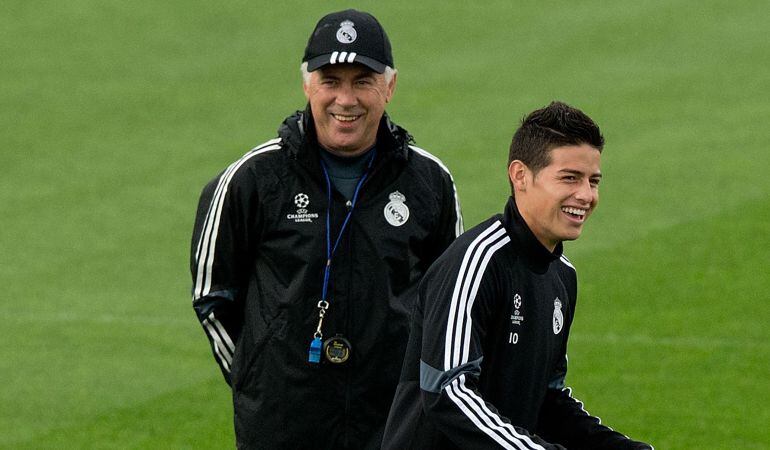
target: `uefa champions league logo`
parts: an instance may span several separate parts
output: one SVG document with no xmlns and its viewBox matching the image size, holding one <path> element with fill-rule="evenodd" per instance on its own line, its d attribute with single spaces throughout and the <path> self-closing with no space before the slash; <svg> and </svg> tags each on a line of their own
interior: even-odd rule
<svg viewBox="0 0 770 450">
<path fill-rule="evenodd" d="M 312 223 L 314 218 L 315 219 L 319 217 L 317 213 L 309 213 L 306 208 L 310 205 L 310 200 L 308 195 L 304 193 L 298 193 L 293 197 L 294 205 L 298 208 L 295 214 L 287 214 L 287 219 L 294 220 L 295 223 L 306 222 Z"/>
<path fill-rule="evenodd" d="M 294 198 L 294 202 L 298 209 L 306 209 L 309 204 L 309 196 L 303 193 L 298 193 Z"/>
</svg>

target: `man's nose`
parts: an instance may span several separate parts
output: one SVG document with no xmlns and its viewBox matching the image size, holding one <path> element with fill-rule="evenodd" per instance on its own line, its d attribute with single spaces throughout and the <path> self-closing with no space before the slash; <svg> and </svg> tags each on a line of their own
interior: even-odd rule
<svg viewBox="0 0 770 450">
<path fill-rule="evenodd" d="M 581 202 L 590 203 L 593 201 L 596 194 L 594 189 L 591 184 L 590 180 L 584 179 L 580 184 L 575 194 L 575 198 Z"/>
<path fill-rule="evenodd" d="M 347 107 L 356 106 L 357 104 L 357 99 L 354 90 L 352 86 L 348 84 L 343 84 L 338 90 L 336 99 L 336 103 L 341 106 Z"/>
</svg>

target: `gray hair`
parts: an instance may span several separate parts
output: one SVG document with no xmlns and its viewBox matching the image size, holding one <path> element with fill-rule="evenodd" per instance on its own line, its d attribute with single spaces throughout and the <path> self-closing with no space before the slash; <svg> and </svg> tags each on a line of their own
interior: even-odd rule
<svg viewBox="0 0 770 450">
<path fill-rule="evenodd" d="M 397 70 L 386 65 L 383 75 L 384 75 L 386 84 L 389 84 L 397 73 Z M 308 63 L 303 61 L 300 68 L 302 74 L 303 82 L 306 86 L 310 80 L 311 73 L 307 71 Z"/>
</svg>

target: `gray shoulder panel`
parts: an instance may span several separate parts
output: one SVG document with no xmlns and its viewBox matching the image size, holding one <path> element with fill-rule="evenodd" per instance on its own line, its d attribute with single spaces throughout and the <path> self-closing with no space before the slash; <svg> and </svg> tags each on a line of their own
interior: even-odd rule
<svg viewBox="0 0 770 450">
<path fill-rule="evenodd" d="M 420 388 L 424 391 L 435 393 L 440 393 L 442 389 L 456 378 L 463 374 L 470 374 L 476 377 L 480 375 L 481 370 L 480 365 L 484 357 L 481 357 L 475 360 L 454 368 L 447 371 L 442 371 L 433 367 L 421 360 L 420 361 Z"/>
</svg>

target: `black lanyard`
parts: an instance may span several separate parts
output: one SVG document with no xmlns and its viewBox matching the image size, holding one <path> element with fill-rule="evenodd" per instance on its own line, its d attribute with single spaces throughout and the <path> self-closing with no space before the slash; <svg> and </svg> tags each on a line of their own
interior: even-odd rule
<svg viewBox="0 0 770 450">
<path fill-rule="evenodd" d="M 328 204 L 326 218 L 326 260 L 321 298 L 317 305 L 319 309 L 319 322 L 310 345 L 308 360 L 312 363 L 319 363 L 323 337 L 322 328 L 323 319 L 329 307 L 329 303 L 327 299 L 331 265 L 333 256 L 340 243 L 345 230 L 349 222 L 357 202 L 358 196 L 361 188 L 368 177 L 376 155 L 376 149 L 373 149 L 366 169 L 364 173 L 361 177 L 354 191 L 349 210 L 338 233 L 333 248 L 331 244 L 331 227 L 330 220 L 332 201 L 332 191 L 330 178 L 325 164 L 323 160 L 320 161 L 323 171 L 326 183 L 327 191 L 327 200 Z"/>
</svg>

